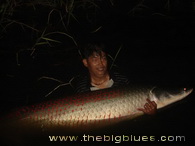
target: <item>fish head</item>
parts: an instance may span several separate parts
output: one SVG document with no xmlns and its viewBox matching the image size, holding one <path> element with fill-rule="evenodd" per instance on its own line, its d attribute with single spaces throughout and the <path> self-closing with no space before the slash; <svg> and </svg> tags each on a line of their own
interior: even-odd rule
<svg viewBox="0 0 195 146">
<path fill-rule="evenodd" d="M 157 88 L 154 88 L 151 92 L 152 96 L 152 100 L 153 98 L 154 100 L 157 104 L 157 109 L 162 108 L 166 106 L 181 100 L 188 96 L 193 90 L 191 87 L 191 89 L 183 88 L 175 90 L 176 89 L 172 90 L 165 90 Z"/>
</svg>

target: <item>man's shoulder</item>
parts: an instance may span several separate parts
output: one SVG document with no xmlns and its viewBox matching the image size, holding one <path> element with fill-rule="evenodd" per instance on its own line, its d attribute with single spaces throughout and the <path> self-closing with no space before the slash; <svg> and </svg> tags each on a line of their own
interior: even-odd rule
<svg viewBox="0 0 195 146">
<path fill-rule="evenodd" d="M 115 85 L 118 85 L 116 86 L 121 85 L 125 85 L 129 84 L 129 80 L 128 77 L 120 72 L 116 71 L 112 71 L 110 74 L 112 79 L 114 80 Z"/>
<path fill-rule="evenodd" d="M 85 75 L 77 75 L 79 76 L 75 76 L 71 83 L 71 84 L 75 91 L 75 93 L 88 91 L 89 89 L 89 77 Z"/>
</svg>

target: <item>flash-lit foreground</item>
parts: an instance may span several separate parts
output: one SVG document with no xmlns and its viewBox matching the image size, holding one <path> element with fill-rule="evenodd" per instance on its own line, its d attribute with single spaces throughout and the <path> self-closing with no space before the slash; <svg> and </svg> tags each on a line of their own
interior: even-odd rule
<svg viewBox="0 0 195 146">
<path fill-rule="evenodd" d="M 164 107 L 177 101 L 181 100 L 190 94 L 194 89 L 190 89 L 182 88 L 181 90 L 170 92 L 153 87 L 149 88 L 145 88 L 125 87 L 126 88 L 112 89 L 108 89 L 79 94 L 70 97 L 48 101 L 39 104 L 21 108 L 9 115 L 6 119 L 2 119 L 1 130 L 5 134 L 11 131 L 15 131 L 19 129 L 18 135 L 25 135 L 31 132 L 36 129 L 40 132 L 51 131 L 56 129 L 64 131 L 69 130 L 74 131 L 83 131 L 89 129 L 93 129 L 112 124 L 118 122 L 136 117 L 144 113 L 136 109 L 144 106 L 147 98 L 157 103 L 157 108 L 159 109 Z"/>
</svg>

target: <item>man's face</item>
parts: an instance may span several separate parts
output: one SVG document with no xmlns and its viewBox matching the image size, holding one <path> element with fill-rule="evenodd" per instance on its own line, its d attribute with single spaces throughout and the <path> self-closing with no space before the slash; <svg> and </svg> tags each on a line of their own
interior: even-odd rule
<svg viewBox="0 0 195 146">
<path fill-rule="evenodd" d="M 89 58 L 85 59 L 83 59 L 83 62 L 84 64 L 88 69 L 90 73 L 90 75 L 98 77 L 101 77 L 107 74 L 107 59 L 106 55 L 102 50 L 100 53 L 94 52 L 93 53 Z"/>
</svg>

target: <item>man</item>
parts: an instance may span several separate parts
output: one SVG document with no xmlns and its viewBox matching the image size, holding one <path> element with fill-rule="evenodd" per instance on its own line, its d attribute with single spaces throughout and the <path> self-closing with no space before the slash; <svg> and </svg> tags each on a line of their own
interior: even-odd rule
<svg viewBox="0 0 195 146">
<path fill-rule="evenodd" d="M 88 75 L 77 79 L 78 81 L 73 84 L 73 87 L 75 87 L 75 92 L 79 93 L 80 92 L 93 91 L 107 88 L 121 86 L 128 85 L 129 81 L 126 77 L 118 73 L 114 72 L 115 73 L 110 73 L 108 70 L 108 66 L 107 55 L 105 51 L 105 47 L 103 44 L 99 43 L 91 43 L 93 44 L 89 44 L 84 48 L 83 53 L 83 61 L 82 59 L 83 64 L 88 70 Z M 147 99 L 147 103 L 144 106 L 144 108 L 139 108 L 138 110 L 142 111 L 147 114 L 152 115 L 156 113 L 157 107 L 156 103 Z"/>
</svg>

